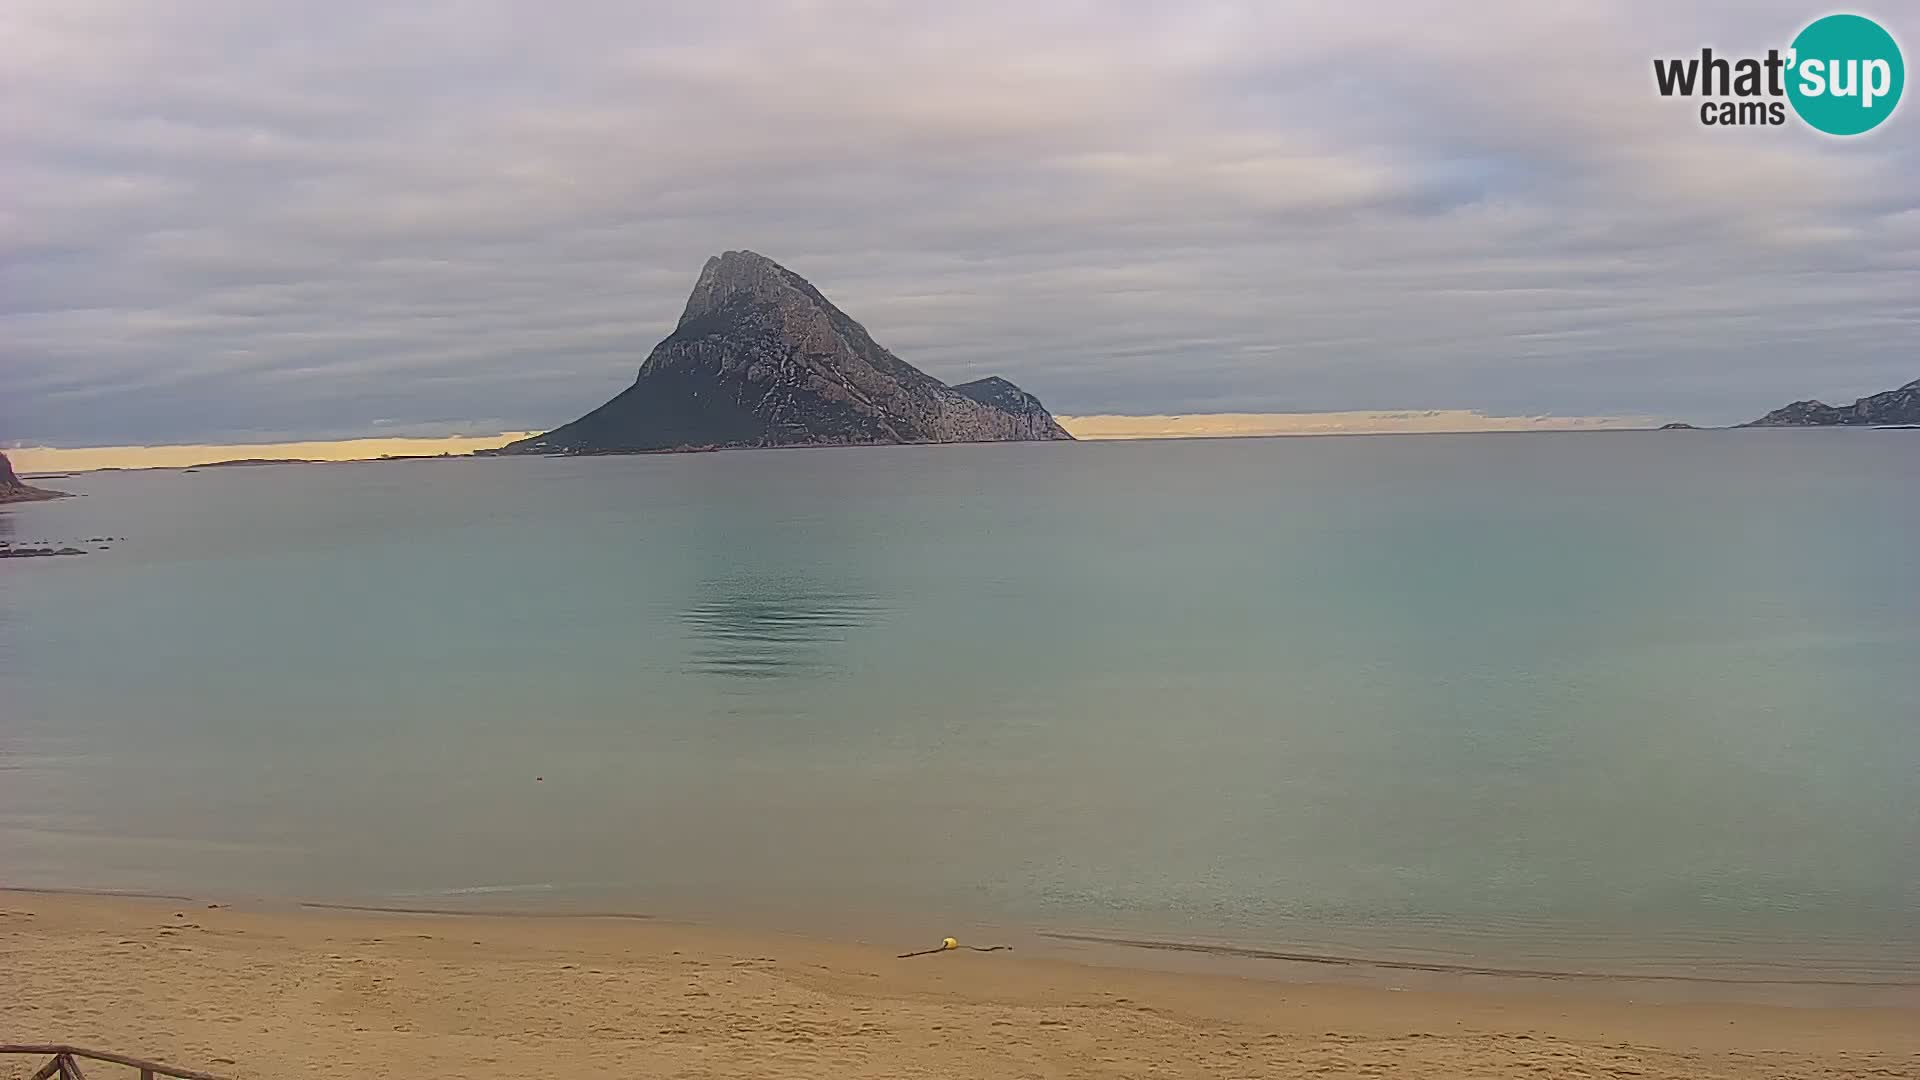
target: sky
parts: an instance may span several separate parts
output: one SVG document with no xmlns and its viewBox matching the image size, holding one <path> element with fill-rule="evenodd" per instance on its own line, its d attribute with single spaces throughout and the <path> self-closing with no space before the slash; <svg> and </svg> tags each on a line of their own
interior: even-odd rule
<svg viewBox="0 0 1920 1080">
<path fill-rule="evenodd" d="M 1410 0 L 1341 4 L 1239 3 L 527 2 L 12 0 L 0 7 L 0 445 L 63 447 L 453 436 L 548 429 L 616 394 L 673 323 L 706 256 L 749 247 L 799 271 L 903 358 L 950 382 L 999 373 L 1076 416 L 1459 411 L 1498 417 L 1640 417 L 1735 423 L 1801 397 L 1843 402 L 1920 377 L 1920 105 L 1910 101 L 1874 134 L 1835 140 L 1803 127 L 1702 128 L 1694 104 L 1656 96 L 1651 60 L 1699 53 L 1761 54 L 1828 9 L 1770 0 L 1476 3 L 1471 20 Z M 1890 4 L 1878 13 L 1915 59 L 1920 15 Z"/>
</svg>

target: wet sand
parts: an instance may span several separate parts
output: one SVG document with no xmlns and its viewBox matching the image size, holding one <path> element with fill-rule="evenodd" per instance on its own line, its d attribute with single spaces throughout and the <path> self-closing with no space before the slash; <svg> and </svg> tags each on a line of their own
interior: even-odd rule
<svg viewBox="0 0 1920 1080">
<path fill-rule="evenodd" d="M 1013 952 L 949 952 L 898 960 L 895 948 L 631 918 L 527 917 L 214 907 L 195 901 L 0 891 L 0 1042 L 58 1042 L 111 1050 L 235 1077 L 595 1074 L 676 1077 L 1362 1077 L 1920 1077 L 1920 1010 L 1691 1003 L 1647 1004 L 1541 992 L 1405 991 L 1085 965 Z M 29 1077 L 40 1061 L 0 1059 L 0 1078 Z M 119 1075 L 99 1065 L 88 1076 Z"/>
</svg>

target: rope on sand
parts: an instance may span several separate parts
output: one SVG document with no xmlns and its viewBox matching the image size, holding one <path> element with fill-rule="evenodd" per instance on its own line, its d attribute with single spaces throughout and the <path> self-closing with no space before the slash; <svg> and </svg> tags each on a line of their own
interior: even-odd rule
<svg viewBox="0 0 1920 1080">
<path fill-rule="evenodd" d="M 936 954 L 942 952 L 964 949 L 980 952 L 1010 951 L 1013 946 L 1005 945 L 983 946 L 962 945 L 954 938 L 948 937 L 938 946 L 934 948 L 898 954 L 897 958 L 909 958 Z"/>
</svg>

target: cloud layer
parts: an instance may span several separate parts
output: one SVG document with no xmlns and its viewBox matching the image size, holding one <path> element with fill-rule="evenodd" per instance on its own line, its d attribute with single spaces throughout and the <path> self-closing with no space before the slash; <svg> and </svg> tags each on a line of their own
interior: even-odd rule
<svg viewBox="0 0 1920 1080">
<path fill-rule="evenodd" d="M 1410 0 L 1353 5 L 1074 3 L 573 3 L 14 0 L 0 19 L 0 440 L 59 445 L 451 433 L 551 427 L 616 393 L 671 322 L 706 255 L 750 246 L 805 274 L 898 353 L 942 378 L 1005 373 L 1066 414 L 1435 409 L 1739 420 L 1808 394 L 1846 401 L 1920 375 L 1920 145 L 1912 101 L 1871 137 L 1833 141 L 1799 127 L 1717 130 L 1652 91 L 1651 58 L 1782 46 L 1816 12 L 1790 3 L 1520 3 L 1448 21 Z"/>
</svg>

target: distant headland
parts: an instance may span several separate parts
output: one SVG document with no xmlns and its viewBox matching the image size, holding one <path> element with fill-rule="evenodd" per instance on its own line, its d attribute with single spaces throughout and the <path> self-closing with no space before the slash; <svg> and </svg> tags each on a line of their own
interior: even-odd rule
<svg viewBox="0 0 1920 1080">
<path fill-rule="evenodd" d="M 1830 426 L 1895 427 L 1920 425 L 1920 378 L 1898 388 L 1857 399 L 1851 406 L 1836 407 L 1817 400 L 1796 401 L 1739 427 L 1762 427 L 1821 427 Z"/>
<path fill-rule="evenodd" d="M 0 504 L 43 501 L 69 497 L 68 493 L 35 487 L 27 484 L 18 477 L 4 452 L 0 452 Z"/>
</svg>

